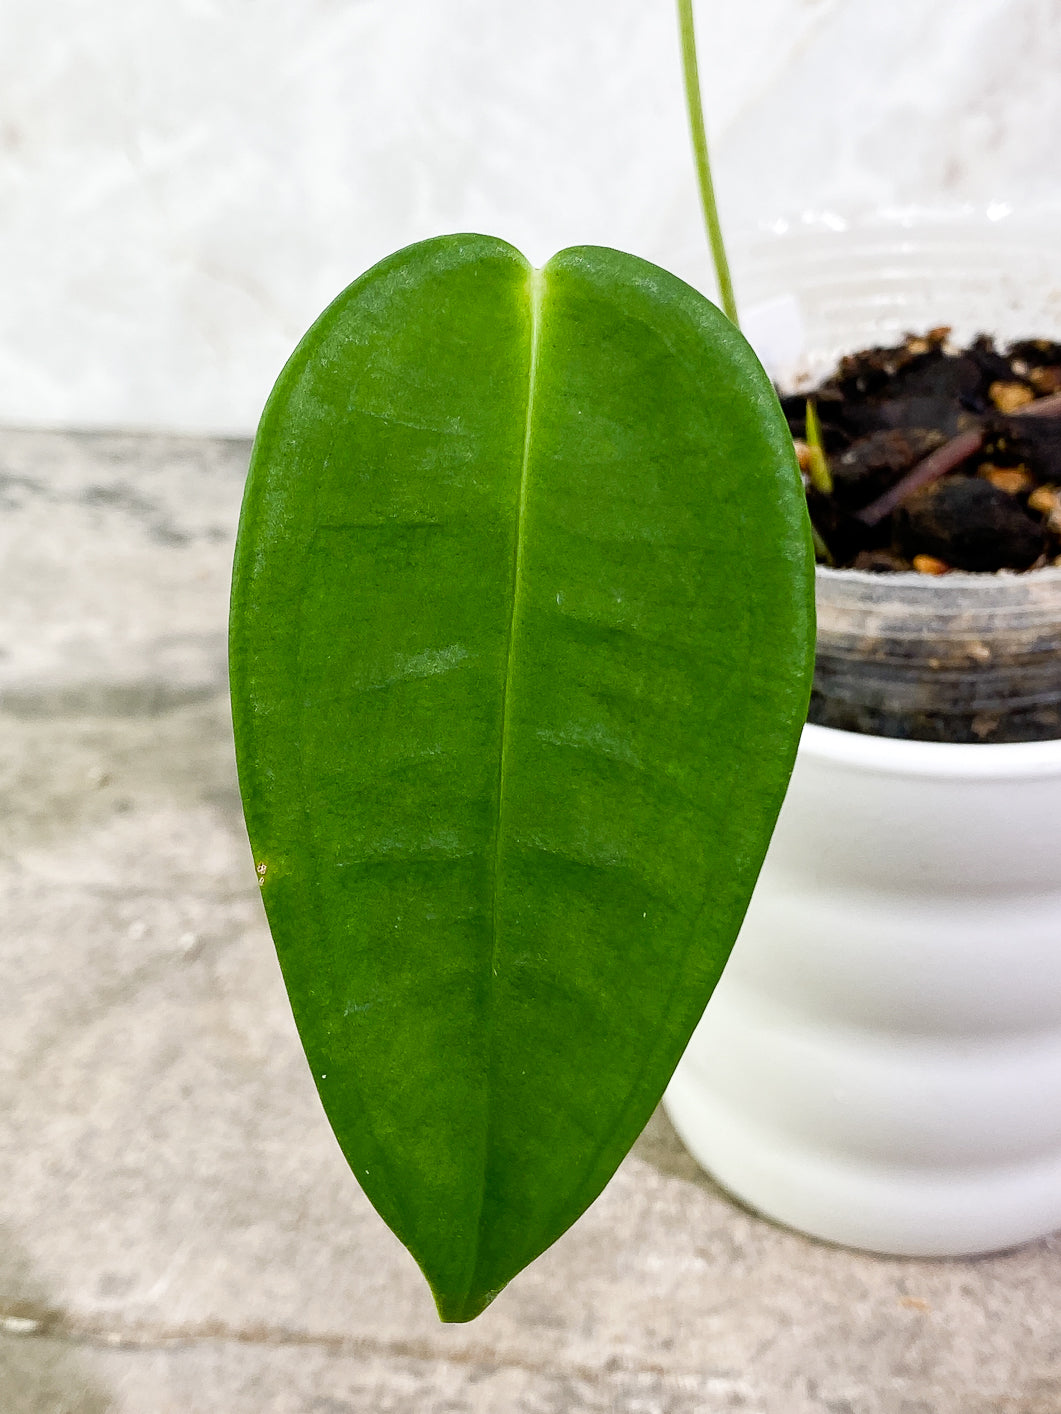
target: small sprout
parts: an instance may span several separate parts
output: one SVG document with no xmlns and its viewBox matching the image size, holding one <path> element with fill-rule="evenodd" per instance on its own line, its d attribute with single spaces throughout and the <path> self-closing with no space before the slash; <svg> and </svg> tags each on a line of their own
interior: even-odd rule
<svg viewBox="0 0 1061 1414">
<path fill-rule="evenodd" d="M 833 483 L 826 456 L 822 439 L 821 428 L 814 401 L 807 398 L 806 405 L 806 443 L 808 455 L 806 468 L 811 484 L 815 490 L 824 495 L 832 495 Z"/>
<path fill-rule="evenodd" d="M 811 528 L 812 540 L 814 548 L 816 561 L 834 567 L 835 561 L 826 543 L 818 530 L 812 523 Z"/>
</svg>

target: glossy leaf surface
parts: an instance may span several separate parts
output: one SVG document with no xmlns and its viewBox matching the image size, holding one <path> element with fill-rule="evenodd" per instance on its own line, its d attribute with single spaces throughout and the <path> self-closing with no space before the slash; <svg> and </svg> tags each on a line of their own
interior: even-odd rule
<svg viewBox="0 0 1061 1414">
<path fill-rule="evenodd" d="M 770 385 L 741 336 L 714 307 L 677 279 L 635 258 L 595 247 L 564 251 L 536 273 L 515 249 L 486 237 L 426 241 L 383 261 L 341 295 L 305 337 L 274 389 L 255 443 L 237 549 L 231 628 L 232 685 L 241 789 L 262 892 L 298 1026 L 327 1115 L 366 1194 L 425 1270 L 444 1319 L 469 1319 L 592 1203 L 647 1120 L 719 975 L 736 934 L 783 796 L 807 702 L 813 641 L 812 566 L 805 509 L 790 439 Z"/>
</svg>

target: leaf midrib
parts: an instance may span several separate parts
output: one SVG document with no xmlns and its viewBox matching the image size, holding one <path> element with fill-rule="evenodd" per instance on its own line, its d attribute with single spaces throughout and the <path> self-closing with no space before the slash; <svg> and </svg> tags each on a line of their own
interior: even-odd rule
<svg viewBox="0 0 1061 1414">
<path fill-rule="evenodd" d="M 483 1228 L 482 1219 L 485 1206 L 491 1117 L 490 1061 L 492 1056 L 496 1010 L 495 1001 L 499 928 L 498 923 L 498 901 L 509 738 L 509 701 L 513 670 L 515 631 L 521 600 L 525 515 L 536 389 L 545 271 L 531 266 L 527 281 L 530 315 L 530 350 L 526 412 L 513 552 L 513 588 L 505 654 L 505 672 L 501 697 L 497 808 L 492 866 L 491 935 L 487 1005 L 486 1046 L 488 1082 L 484 1114 L 482 1175 L 476 1224 L 476 1246 L 468 1274 L 469 1289 L 478 1267 Z"/>
</svg>

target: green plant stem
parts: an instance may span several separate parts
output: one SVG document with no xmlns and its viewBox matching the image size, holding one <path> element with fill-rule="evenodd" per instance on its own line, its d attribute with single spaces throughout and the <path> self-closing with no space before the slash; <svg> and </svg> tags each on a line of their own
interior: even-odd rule
<svg viewBox="0 0 1061 1414">
<path fill-rule="evenodd" d="M 808 470 L 812 486 L 820 493 L 827 496 L 833 493 L 833 482 L 825 452 L 820 423 L 813 399 L 807 399 L 805 424 L 806 428 L 806 441 L 810 454 Z"/>
<path fill-rule="evenodd" d="M 692 5 L 692 0 L 678 0 L 682 61 L 688 114 L 701 200 L 723 310 L 731 321 L 739 327 L 737 308 L 719 220 L 711 172 L 701 96 Z"/>
<path fill-rule="evenodd" d="M 811 531 L 816 560 L 831 567 L 835 566 L 835 561 L 826 543 L 818 530 L 812 523 Z"/>
</svg>

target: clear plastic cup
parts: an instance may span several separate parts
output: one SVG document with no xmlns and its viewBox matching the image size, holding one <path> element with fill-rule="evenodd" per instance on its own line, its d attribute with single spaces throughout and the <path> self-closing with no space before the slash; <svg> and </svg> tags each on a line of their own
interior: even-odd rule
<svg viewBox="0 0 1061 1414">
<path fill-rule="evenodd" d="M 819 568 L 817 592 L 818 640 L 810 720 L 820 725 L 890 737 L 959 742 L 1030 741 L 1061 738 L 1061 569 L 1051 568 L 1024 574 L 883 575 Z"/>
<path fill-rule="evenodd" d="M 780 365 L 770 370 L 787 390 L 808 387 L 831 370 L 840 354 L 900 341 L 904 334 L 949 325 L 955 342 L 966 343 L 980 331 L 993 335 L 1000 344 L 1031 337 L 1061 338 L 1061 222 L 1056 215 L 1021 215 L 997 205 L 987 211 L 913 211 L 879 214 L 852 221 L 827 216 L 780 223 L 736 244 L 742 254 L 735 267 L 739 300 L 755 324 L 755 310 L 779 310 L 788 336 Z M 1061 739 L 1061 569 L 1049 568 L 1022 574 L 884 574 L 818 569 L 818 647 L 810 720 L 821 725 L 885 736 L 961 743 Z"/>
</svg>

